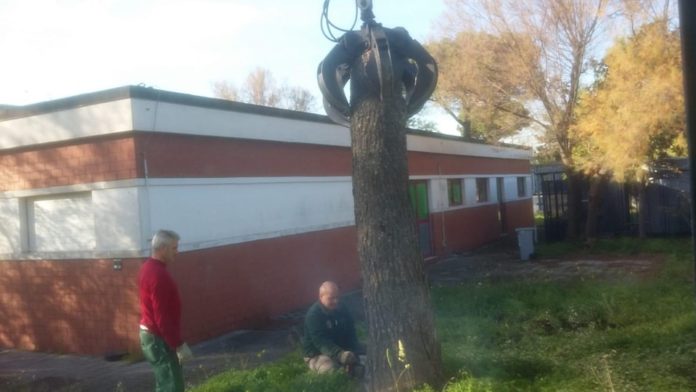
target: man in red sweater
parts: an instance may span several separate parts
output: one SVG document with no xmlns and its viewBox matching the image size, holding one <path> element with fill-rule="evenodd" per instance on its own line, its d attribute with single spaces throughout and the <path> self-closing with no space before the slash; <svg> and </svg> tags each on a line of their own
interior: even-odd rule
<svg viewBox="0 0 696 392">
<path fill-rule="evenodd" d="M 178 252 L 179 235 L 173 231 L 165 230 L 159 230 L 152 239 L 152 255 L 141 267 L 138 279 L 141 316 L 140 325 L 140 337 L 142 352 L 154 370 L 157 392 L 184 392 L 184 383 L 181 362 L 192 355 L 191 350 L 181 337 L 181 303 L 178 289 L 176 284 L 167 270 L 167 265 L 173 262 Z"/>
</svg>

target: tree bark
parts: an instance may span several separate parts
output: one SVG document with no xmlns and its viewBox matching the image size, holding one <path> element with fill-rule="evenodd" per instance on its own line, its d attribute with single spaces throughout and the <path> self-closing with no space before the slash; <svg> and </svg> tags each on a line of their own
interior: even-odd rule
<svg viewBox="0 0 696 392">
<path fill-rule="evenodd" d="M 351 131 L 353 163 L 353 190 L 358 241 L 358 252 L 362 268 L 363 292 L 368 329 L 368 371 L 371 376 L 369 390 L 374 391 L 406 391 L 424 383 L 438 386 L 442 379 L 440 346 L 437 340 L 428 284 L 421 257 L 413 212 L 408 197 L 408 172 L 405 123 L 406 117 L 404 99 L 398 94 L 381 93 L 361 77 L 362 67 L 353 67 L 351 78 L 352 100 Z M 399 360 L 400 345 L 405 356 L 403 361 Z"/>
<path fill-rule="evenodd" d="M 605 177 L 600 175 L 590 177 L 590 185 L 588 199 L 588 204 L 587 219 L 585 229 L 586 240 L 589 242 L 596 240 L 598 233 L 598 220 L 599 210 L 601 206 L 603 184 L 607 181 Z"/>
<path fill-rule="evenodd" d="M 647 237 L 647 185 L 643 181 L 639 181 L 637 185 L 638 189 L 638 232 L 639 238 L 643 239 Z"/>
<path fill-rule="evenodd" d="M 567 196 L 567 204 L 566 215 L 568 220 L 567 225 L 566 238 L 569 240 L 575 240 L 579 238 L 580 234 L 580 221 L 582 205 L 582 175 L 569 168 L 566 171 L 568 181 Z"/>
</svg>

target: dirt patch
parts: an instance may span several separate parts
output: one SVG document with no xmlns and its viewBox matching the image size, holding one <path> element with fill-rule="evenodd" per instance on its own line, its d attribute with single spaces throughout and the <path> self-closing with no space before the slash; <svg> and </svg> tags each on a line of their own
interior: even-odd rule
<svg viewBox="0 0 696 392">
<path fill-rule="evenodd" d="M 613 257 L 605 256 L 588 256 L 559 259 L 545 259 L 525 261 L 519 260 L 514 252 L 489 252 L 484 254 L 453 256 L 439 262 L 429 267 L 428 272 L 432 285 L 453 285 L 468 282 L 477 282 L 486 281 L 490 282 L 516 280 L 527 281 L 553 281 L 594 279 L 609 280 L 645 279 L 653 276 L 660 271 L 664 263 L 664 257 L 652 255 L 620 256 Z"/>
</svg>

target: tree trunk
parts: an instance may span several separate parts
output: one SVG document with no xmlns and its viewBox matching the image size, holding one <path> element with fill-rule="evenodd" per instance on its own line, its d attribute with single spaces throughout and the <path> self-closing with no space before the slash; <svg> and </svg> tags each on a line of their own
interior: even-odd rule
<svg viewBox="0 0 696 392">
<path fill-rule="evenodd" d="M 569 168 L 565 170 L 568 179 L 567 198 L 567 204 L 566 215 L 568 220 L 567 225 L 566 238 L 569 240 L 575 240 L 579 238 L 580 234 L 580 224 L 582 204 L 582 175 Z"/>
<path fill-rule="evenodd" d="M 351 130 L 353 162 L 353 190 L 358 241 L 358 251 L 362 269 L 363 291 L 368 329 L 368 371 L 371 376 L 369 390 L 374 391 L 407 391 L 423 383 L 438 385 L 442 378 L 440 347 L 437 341 L 429 289 L 419 248 L 414 216 L 408 197 L 408 173 L 405 124 L 405 104 L 400 94 L 386 95 L 381 100 L 379 91 L 368 85 L 360 85 L 363 68 L 353 67 L 351 78 L 352 101 Z M 405 356 L 404 361 L 399 360 L 400 350 Z"/>
<path fill-rule="evenodd" d="M 606 180 L 605 176 L 598 175 L 590 177 L 590 185 L 588 197 L 588 205 L 587 218 L 585 230 L 586 240 L 589 242 L 596 240 L 598 233 L 598 218 L 600 207 L 601 207 L 602 193 L 603 186 Z"/>
<path fill-rule="evenodd" d="M 638 230 L 639 238 L 643 239 L 647 237 L 646 233 L 647 231 L 647 186 L 642 180 L 637 184 L 638 190 Z"/>
</svg>

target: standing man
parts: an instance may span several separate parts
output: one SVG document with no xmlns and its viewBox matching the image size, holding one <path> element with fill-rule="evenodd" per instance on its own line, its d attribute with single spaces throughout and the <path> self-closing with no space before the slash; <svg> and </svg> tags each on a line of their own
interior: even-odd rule
<svg viewBox="0 0 696 392">
<path fill-rule="evenodd" d="M 181 303 L 178 289 L 176 284 L 167 270 L 167 265 L 173 262 L 178 252 L 179 235 L 173 231 L 165 230 L 159 230 L 152 239 L 152 251 L 151 256 L 141 267 L 138 279 L 141 316 L 140 323 L 140 339 L 142 352 L 154 370 L 156 385 L 156 392 L 184 392 L 184 385 L 181 361 L 192 356 L 190 349 L 181 339 Z"/>
<path fill-rule="evenodd" d="M 339 302 L 339 288 L 334 282 L 326 281 L 319 288 L 319 301 L 312 305 L 308 311 L 305 318 L 303 345 L 305 360 L 311 370 L 320 373 L 326 373 L 342 367 L 351 374 L 359 363 L 357 352 L 359 345 L 354 325 L 353 319 L 345 306 Z"/>
</svg>

